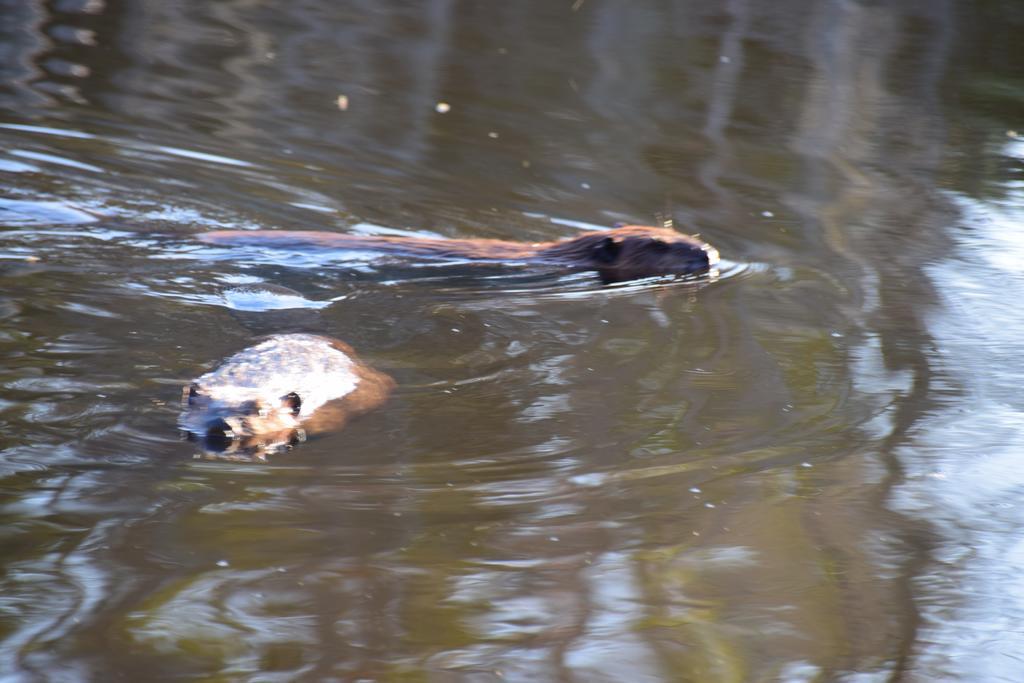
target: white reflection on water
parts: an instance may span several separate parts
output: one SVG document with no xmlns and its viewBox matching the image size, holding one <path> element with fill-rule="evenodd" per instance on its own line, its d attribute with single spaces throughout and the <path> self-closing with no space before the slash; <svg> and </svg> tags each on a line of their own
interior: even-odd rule
<svg viewBox="0 0 1024 683">
<path fill-rule="evenodd" d="M 164 146 L 157 146 L 155 149 L 170 155 L 219 164 L 244 167 L 251 167 L 252 165 L 247 162 L 219 155 L 174 147 Z"/>
<path fill-rule="evenodd" d="M 50 201 L 18 200 L 14 199 L 0 198 L 0 221 L 3 225 L 13 227 L 33 227 L 49 225 L 66 225 L 91 223 L 97 220 L 94 216 L 70 207 L 60 202 Z"/>
<path fill-rule="evenodd" d="M 253 311 L 284 310 L 300 308 L 313 309 L 320 309 L 329 306 L 335 300 L 319 301 L 307 299 L 296 292 L 290 293 L 256 285 L 245 285 L 225 290 L 222 295 L 223 302 L 227 307 L 241 311 Z"/>
<path fill-rule="evenodd" d="M 11 130 L 36 133 L 61 137 L 83 139 L 95 139 L 94 135 L 75 130 L 65 129 L 61 129 L 43 126 L 6 123 L 0 123 L 0 128 Z"/>
<path fill-rule="evenodd" d="M 56 155 L 37 152 L 26 150 L 15 149 L 8 152 L 10 155 L 34 160 L 77 169 L 100 173 L 105 172 L 102 168 Z"/>
<path fill-rule="evenodd" d="M 1015 192 L 1000 204 L 957 198 L 967 223 L 956 236 L 961 243 L 956 257 L 932 267 L 931 273 L 944 304 L 929 322 L 937 347 L 936 365 L 958 385 L 963 394 L 920 423 L 916 437 L 897 453 L 906 470 L 906 482 L 895 490 L 892 506 L 930 523 L 941 540 L 915 582 L 922 625 L 917 639 L 915 671 L 925 672 L 935 680 L 1024 680 L 1024 541 L 1024 466 L 1024 406 L 1019 389 L 1024 383 L 1024 322 L 1020 315 L 1020 303 L 1024 298 L 1024 232 L 1024 192 Z"/>
</svg>

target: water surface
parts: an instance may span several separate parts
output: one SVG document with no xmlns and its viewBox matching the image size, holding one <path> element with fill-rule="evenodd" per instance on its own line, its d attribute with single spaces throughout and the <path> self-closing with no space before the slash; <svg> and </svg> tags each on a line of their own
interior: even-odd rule
<svg viewBox="0 0 1024 683">
<path fill-rule="evenodd" d="M 687 681 L 1018 681 L 1024 679 L 1021 478 L 1021 237 L 1024 210 L 1020 9 L 1011 2 L 658 2 L 639 7 L 600 0 L 508 3 L 56 1 L 0 3 L 0 482 L 4 548 L 0 581 L 0 671 L 4 680 Z M 261 335 L 300 328 L 341 337 L 399 384 L 385 408 L 263 463 L 203 459 L 175 431 L 181 386 Z M 207 229 L 302 229 L 549 241 L 619 221 L 649 223 L 664 214 L 716 245 L 727 261 L 716 278 L 604 286 L 587 274 L 215 249 L 193 239 Z M 295 290 L 286 307 L 231 294 L 262 282 Z"/>
</svg>

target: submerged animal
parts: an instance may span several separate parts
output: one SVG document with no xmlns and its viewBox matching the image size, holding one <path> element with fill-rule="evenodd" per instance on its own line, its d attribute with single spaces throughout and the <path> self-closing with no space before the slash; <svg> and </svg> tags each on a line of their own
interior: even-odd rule
<svg viewBox="0 0 1024 683">
<path fill-rule="evenodd" d="M 215 369 L 199 377 L 183 390 L 183 409 L 178 424 L 189 438 L 199 442 L 206 452 L 258 456 L 285 449 L 305 439 L 306 435 L 339 429 L 352 417 L 376 408 L 384 402 L 395 384 L 390 377 L 363 364 L 348 345 L 330 337 L 308 334 L 283 334 L 270 337 L 229 357 Z"/>
<path fill-rule="evenodd" d="M 198 239 L 208 243 L 227 246 L 248 246 L 311 250 L 354 250 L 375 251 L 409 257 L 490 262 L 517 262 L 549 264 L 574 270 L 593 270 L 598 272 L 603 282 L 610 283 L 663 275 L 682 275 L 706 272 L 719 261 L 718 250 L 694 236 L 686 235 L 666 227 L 625 226 L 607 230 L 584 232 L 572 238 L 559 241 L 529 243 L 492 239 L 452 239 L 357 235 L 320 231 L 257 231 L 237 230 L 215 231 L 200 234 Z"/>
</svg>

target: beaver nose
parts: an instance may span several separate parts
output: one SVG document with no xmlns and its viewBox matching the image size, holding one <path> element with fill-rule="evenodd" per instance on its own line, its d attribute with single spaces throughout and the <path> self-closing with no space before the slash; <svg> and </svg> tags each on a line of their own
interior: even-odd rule
<svg viewBox="0 0 1024 683">
<path fill-rule="evenodd" d="M 233 442 L 235 435 L 231 427 L 224 419 L 218 418 L 208 423 L 207 426 L 205 444 L 207 448 L 213 451 L 222 452 L 228 449 Z"/>
<path fill-rule="evenodd" d="M 218 418 L 207 423 L 207 432 L 206 434 L 208 438 L 227 438 L 229 439 L 233 437 L 233 431 L 229 424 L 222 418 Z"/>
</svg>

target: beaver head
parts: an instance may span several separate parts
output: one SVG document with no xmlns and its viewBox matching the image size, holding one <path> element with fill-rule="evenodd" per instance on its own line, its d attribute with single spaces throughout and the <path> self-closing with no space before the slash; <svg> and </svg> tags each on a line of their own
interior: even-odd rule
<svg viewBox="0 0 1024 683">
<path fill-rule="evenodd" d="M 301 398 L 293 391 L 274 400 L 261 397 L 237 399 L 219 392 L 210 393 L 197 383 L 193 383 L 183 391 L 183 412 L 180 425 L 190 439 L 200 442 L 205 450 L 217 453 L 249 452 L 281 450 L 304 439 L 300 427 Z"/>
<path fill-rule="evenodd" d="M 266 451 L 281 450 L 303 439 L 301 423 L 326 403 L 353 393 L 361 381 L 355 361 L 334 340 L 309 334 L 286 334 L 271 337 L 228 358 L 217 368 L 199 377 L 183 391 L 183 411 L 179 419 L 179 427 L 192 439 L 200 442 L 206 451 L 220 452 L 261 448 Z"/>
<path fill-rule="evenodd" d="M 597 270 L 605 284 L 662 275 L 684 275 L 706 272 L 718 262 L 719 255 L 716 249 L 696 237 L 679 233 L 669 228 L 638 226 L 625 226 L 610 230 L 587 232 L 571 239 L 556 243 L 542 251 L 545 256 L 573 263 L 585 268 Z"/>
</svg>

